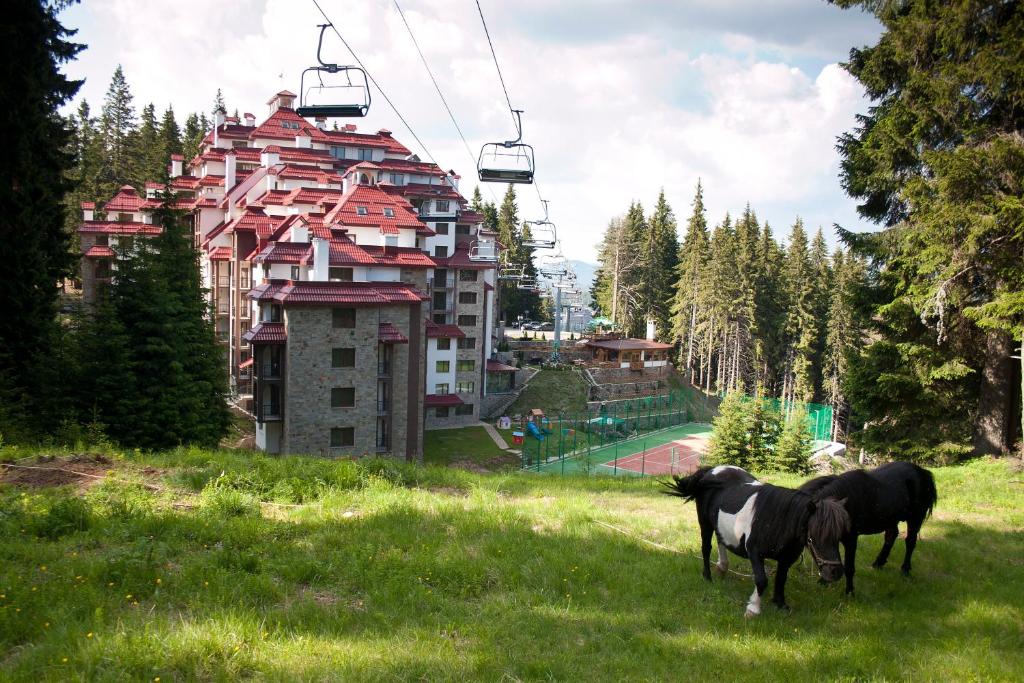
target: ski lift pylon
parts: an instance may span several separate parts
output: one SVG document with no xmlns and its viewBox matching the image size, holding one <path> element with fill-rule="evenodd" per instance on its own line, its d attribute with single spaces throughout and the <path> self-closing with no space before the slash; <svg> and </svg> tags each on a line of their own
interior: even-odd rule
<svg viewBox="0 0 1024 683">
<path fill-rule="evenodd" d="M 371 95 L 367 75 L 363 69 L 357 66 L 345 65 L 324 62 L 321 55 L 324 33 L 332 24 L 328 23 L 319 25 L 321 30 L 318 44 L 317 57 L 319 65 L 306 68 L 300 78 L 300 102 L 296 112 L 302 117 L 365 117 L 370 109 Z M 344 82 L 331 84 L 324 81 L 323 74 L 341 75 L 345 78 Z M 333 99 L 335 94 L 349 95 L 341 102 L 320 102 L 321 97 Z M 307 88 L 305 84 L 305 76 L 311 72 L 316 76 L 317 82 Z"/>
<path fill-rule="evenodd" d="M 496 182 L 529 184 L 533 182 L 535 167 L 533 146 L 522 142 L 521 110 L 513 110 L 516 119 L 517 139 L 508 141 L 487 143 L 482 146 L 478 159 L 478 176 L 481 182 Z"/>
</svg>

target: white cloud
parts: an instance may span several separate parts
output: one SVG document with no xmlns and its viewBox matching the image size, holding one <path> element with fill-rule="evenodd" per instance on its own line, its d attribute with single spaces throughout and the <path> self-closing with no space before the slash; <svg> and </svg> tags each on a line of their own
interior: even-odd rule
<svg viewBox="0 0 1024 683">
<path fill-rule="evenodd" d="M 853 115 L 865 106 L 858 84 L 827 58 L 801 59 L 798 47 L 789 46 L 784 57 L 751 31 L 739 29 L 707 35 L 696 52 L 661 32 L 615 31 L 603 25 L 601 40 L 551 40 L 560 27 L 548 26 L 542 35 L 527 32 L 531 17 L 502 22 L 503 5 L 493 10 L 490 26 L 514 106 L 524 108 L 524 138 L 537 148 L 539 186 L 548 199 L 568 256 L 589 259 L 607 221 L 638 198 L 649 208 L 662 186 L 684 223 L 698 176 L 703 179 L 711 221 L 716 222 L 726 210 L 739 210 L 748 201 L 781 232 L 798 212 L 827 225 L 843 216 L 849 224 L 853 203 L 844 197 L 836 179 L 835 136 L 853 125 Z M 154 100 L 159 110 L 171 102 L 181 118 L 189 110 L 209 111 L 215 89 L 223 88 L 229 108 L 263 115 L 266 98 L 281 88 L 297 89 L 299 72 L 314 60 L 320 15 L 312 3 L 299 0 L 252 0 L 212 3 L 202 0 L 139 3 L 128 0 L 95 1 L 68 14 L 83 27 L 82 39 L 92 47 L 70 71 L 90 77 L 84 93 L 97 111 L 114 65 L 123 63 L 138 105 Z M 398 14 L 389 0 L 322 5 L 442 166 L 458 170 L 467 195 L 476 181 L 471 159 L 440 104 Z M 481 143 L 515 135 L 474 5 L 461 0 L 405 2 L 402 7 L 469 141 L 473 156 Z M 416 144 L 380 96 L 375 96 L 373 110 L 360 129 L 389 128 L 412 149 Z M 519 186 L 521 213 L 527 219 L 541 211 L 531 188 Z M 350 60 L 335 36 L 329 34 L 323 49 L 342 63 Z M 522 9 L 543 20 L 544 5 L 526 4 Z M 849 46 L 837 43 L 832 61 L 843 58 Z M 616 9 L 628 25 L 629 5 Z M 492 187 L 499 199 L 504 186 Z"/>
</svg>

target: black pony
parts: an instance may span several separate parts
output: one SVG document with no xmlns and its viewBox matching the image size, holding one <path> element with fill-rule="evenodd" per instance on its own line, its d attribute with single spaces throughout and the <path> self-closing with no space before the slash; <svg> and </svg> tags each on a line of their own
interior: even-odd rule
<svg viewBox="0 0 1024 683">
<path fill-rule="evenodd" d="M 773 602 L 781 609 L 787 610 L 784 592 L 788 571 L 807 545 L 818 565 L 822 581 L 836 581 L 842 574 L 842 563 L 839 556 L 839 542 L 849 528 L 849 518 L 841 503 L 833 499 L 817 500 L 805 492 L 761 483 L 743 469 L 733 466 L 701 467 L 688 477 L 675 476 L 671 482 L 665 482 L 668 494 L 696 501 L 698 520 L 701 532 L 704 579 L 711 580 L 709 561 L 712 531 L 718 539 L 719 560 L 715 568 L 724 573 L 728 567 L 728 556 L 725 549 L 750 560 L 756 587 L 747 605 L 745 615 L 750 618 L 760 613 L 761 598 L 767 586 L 764 559 L 777 560 Z"/>
<path fill-rule="evenodd" d="M 819 499 L 843 498 L 852 524 L 842 539 L 845 555 L 846 592 L 852 595 L 858 535 L 885 534 L 883 546 L 873 565 L 876 569 L 885 565 L 898 534 L 898 522 L 907 522 L 904 560 L 901 568 L 904 575 L 910 575 L 911 559 L 923 521 L 930 515 L 937 501 L 937 493 L 933 476 L 928 470 L 907 462 L 893 462 L 870 471 L 854 470 L 842 474 L 819 477 L 804 483 L 799 489 Z"/>
</svg>

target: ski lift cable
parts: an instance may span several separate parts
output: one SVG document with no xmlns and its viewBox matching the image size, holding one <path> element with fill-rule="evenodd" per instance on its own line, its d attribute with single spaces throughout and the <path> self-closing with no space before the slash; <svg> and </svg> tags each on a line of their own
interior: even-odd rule
<svg viewBox="0 0 1024 683">
<path fill-rule="evenodd" d="M 333 30 L 347 50 L 350 52 L 357 63 L 388 104 L 405 127 L 420 146 L 431 162 L 440 167 L 436 160 L 405 118 L 358 56 L 344 38 L 323 9 L 317 0 L 312 0 L 313 3 Z"/>
<path fill-rule="evenodd" d="M 441 101 L 451 120 L 463 143 L 471 162 L 471 166 L 475 167 L 477 163 L 477 159 L 472 152 L 464 135 L 425 57 L 406 18 L 402 9 L 397 0 L 393 0 L 395 6 L 409 34 L 413 44 L 430 78 Z M 493 201 L 497 203 L 496 195 L 488 185 L 487 189 L 491 196 Z"/>
<path fill-rule="evenodd" d="M 512 106 L 510 97 L 504 80 L 485 18 L 480 4 L 480 0 L 475 1 L 496 69 L 502 90 L 505 96 L 507 105 L 518 133 L 522 135 L 520 120 L 517 118 L 516 111 Z M 534 186 L 539 200 L 543 204 L 544 201 L 534 176 L 532 183 Z"/>
</svg>

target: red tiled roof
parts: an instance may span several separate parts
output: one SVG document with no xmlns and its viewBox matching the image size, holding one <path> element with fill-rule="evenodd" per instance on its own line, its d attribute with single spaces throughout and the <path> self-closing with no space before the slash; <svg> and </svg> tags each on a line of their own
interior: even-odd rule
<svg viewBox="0 0 1024 683">
<path fill-rule="evenodd" d="M 340 237 L 331 239 L 330 246 L 330 254 L 329 261 L 330 265 L 346 266 L 355 265 L 366 265 L 368 266 L 377 265 L 376 260 L 362 247 L 355 244 L 352 240 L 347 237 Z"/>
<path fill-rule="evenodd" d="M 457 247 L 454 253 L 447 258 L 435 258 L 439 267 L 455 268 L 460 269 L 478 269 L 483 270 L 497 267 L 495 262 L 479 261 L 474 261 L 469 258 L 468 248 L 464 247 Z"/>
<path fill-rule="evenodd" d="M 270 173 L 283 179 L 302 180 L 308 180 L 323 184 L 332 184 L 341 185 L 343 181 L 341 175 L 333 171 L 325 171 L 316 166 L 288 164 L 281 168 L 271 168 Z"/>
<path fill-rule="evenodd" d="M 138 222 L 94 221 L 84 221 L 79 227 L 79 233 L 125 234 L 156 235 L 161 234 L 161 228 L 155 225 Z"/>
<path fill-rule="evenodd" d="M 249 296 L 262 301 L 269 299 L 287 305 L 373 305 L 418 303 L 427 299 L 414 288 L 404 283 L 378 282 L 338 282 L 296 281 L 288 280 L 280 284 L 272 283 L 264 288 L 262 285 L 251 291 Z M 272 291 L 276 285 L 277 291 Z"/>
<path fill-rule="evenodd" d="M 200 186 L 219 187 L 224 186 L 225 178 L 223 175 L 212 174 L 208 174 L 199 179 Z"/>
<path fill-rule="evenodd" d="M 390 344 L 397 344 L 408 343 L 408 338 L 403 335 L 400 330 L 391 323 L 382 321 L 379 325 L 379 333 L 378 338 L 381 343 Z"/>
<path fill-rule="evenodd" d="M 491 359 L 486 360 L 486 371 L 499 373 L 516 372 L 518 368 Z"/>
<path fill-rule="evenodd" d="M 465 333 L 460 328 L 455 325 L 447 324 L 438 324 L 427 319 L 426 326 L 426 336 L 429 338 L 461 338 L 465 337 Z"/>
<path fill-rule="evenodd" d="M 87 257 L 96 257 L 100 258 L 107 257 L 113 257 L 116 255 L 112 248 L 108 246 L 96 245 L 89 248 L 84 255 Z"/>
<path fill-rule="evenodd" d="M 263 122 L 254 128 L 245 127 L 248 139 L 265 138 L 287 140 L 294 140 L 295 136 L 300 134 L 309 136 L 315 139 L 319 137 L 313 133 L 321 133 L 318 129 L 289 108 L 280 107 Z M 288 127 L 283 127 L 281 123 L 298 124 L 298 128 Z"/>
<path fill-rule="evenodd" d="M 461 211 L 457 222 L 462 223 L 477 224 L 482 223 L 485 219 L 484 215 L 476 212 L 470 209 L 465 209 Z"/>
<path fill-rule="evenodd" d="M 104 211 L 137 211 L 144 200 L 139 197 L 134 188 L 130 185 L 126 185 L 121 187 L 117 194 L 104 206 Z"/>
<path fill-rule="evenodd" d="M 363 134 L 341 130 L 318 130 L 319 135 L 313 139 L 340 146 L 385 148 L 386 153 L 397 154 L 405 156 L 412 154 L 410 150 L 389 135 L 385 136 L 380 134 Z"/>
<path fill-rule="evenodd" d="M 451 407 L 465 404 L 464 401 L 456 394 L 426 394 L 424 401 L 424 406 L 429 407 Z"/>
<path fill-rule="evenodd" d="M 96 203 L 91 201 L 84 201 L 79 205 L 83 209 L 94 209 L 96 205 Z"/>
<path fill-rule="evenodd" d="M 261 322 L 241 336 L 246 341 L 257 343 L 285 343 L 287 340 L 287 334 L 283 323 L 265 322 Z"/>
<path fill-rule="evenodd" d="M 307 242 L 272 242 L 251 260 L 256 263 L 300 264 L 304 262 L 311 249 L 311 244 Z"/>
<path fill-rule="evenodd" d="M 226 226 L 226 230 L 254 230 L 259 239 L 268 239 L 275 231 L 288 217 L 284 216 L 267 216 L 260 207 L 247 207 L 244 213 L 239 216 Z"/>
<path fill-rule="evenodd" d="M 390 195 L 378 187 L 366 185 L 353 185 L 338 201 L 335 207 L 326 215 L 327 223 L 339 223 L 346 226 L 377 227 L 385 234 L 398 234 L 400 228 L 419 230 L 425 227 L 416 214 L 415 209 L 404 199 Z M 394 216 L 385 216 L 384 208 L 390 208 Z M 365 207 L 366 215 L 360 215 L 358 207 Z"/>
<path fill-rule="evenodd" d="M 209 259 L 216 261 L 227 261 L 231 260 L 232 250 L 230 246 L 220 246 L 212 249 L 209 253 Z"/>
<path fill-rule="evenodd" d="M 588 340 L 585 345 L 591 347 L 608 349 L 609 350 L 664 350 L 673 348 L 672 344 L 667 344 L 648 340 L 627 338 L 628 339 Z"/>
<path fill-rule="evenodd" d="M 419 249 L 412 247 L 387 247 L 369 245 L 360 247 L 375 260 L 377 265 L 403 267 L 435 268 L 437 264 L 433 258 Z"/>
</svg>

